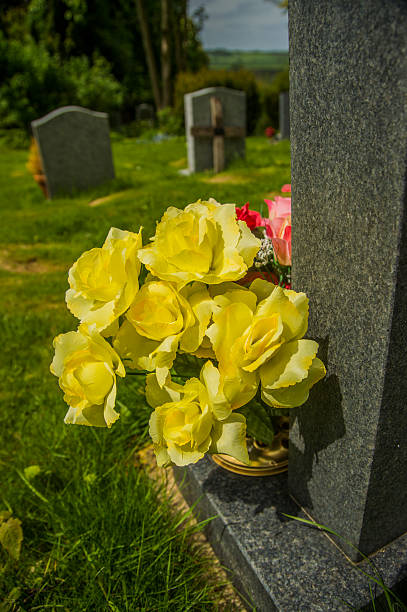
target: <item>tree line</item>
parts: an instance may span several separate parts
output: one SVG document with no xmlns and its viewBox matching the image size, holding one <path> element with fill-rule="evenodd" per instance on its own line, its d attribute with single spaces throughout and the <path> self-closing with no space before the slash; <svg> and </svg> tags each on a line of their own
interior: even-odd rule
<svg viewBox="0 0 407 612">
<path fill-rule="evenodd" d="M 10 0 L 0 14 L 0 127 L 16 127 L 43 112 L 48 102 L 55 105 L 59 90 L 60 103 L 89 103 L 97 110 L 119 111 L 124 122 L 133 120 L 135 104 L 142 102 L 153 102 L 158 110 L 173 104 L 173 85 L 179 72 L 195 72 L 208 65 L 209 61 L 202 47 L 199 37 L 205 16 L 202 8 L 190 16 L 188 10 L 188 0 Z"/>
</svg>

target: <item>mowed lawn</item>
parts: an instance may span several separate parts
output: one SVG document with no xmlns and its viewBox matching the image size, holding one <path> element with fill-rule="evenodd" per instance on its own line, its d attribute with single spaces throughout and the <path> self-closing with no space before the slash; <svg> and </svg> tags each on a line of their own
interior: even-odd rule
<svg viewBox="0 0 407 612">
<path fill-rule="evenodd" d="M 23 538 L 19 560 L 12 560 L 4 550 L 0 550 L 0 609 L 5 611 L 44 610 L 94 611 L 154 610 L 216 610 L 224 587 L 212 573 L 204 554 L 190 545 L 191 532 L 197 527 L 188 526 L 188 517 L 170 509 L 165 487 L 152 483 L 136 459 L 138 451 L 149 443 L 148 424 L 150 410 L 145 401 L 143 380 L 132 376 L 118 382 L 118 407 L 122 418 L 109 430 L 67 426 L 62 422 L 67 409 L 56 379 L 48 372 L 53 353 L 52 340 L 56 334 L 76 329 L 77 322 L 67 310 L 64 302 L 68 269 L 83 251 L 102 244 L 111 226 L 136 231 L 142 226 L 145 243 L 154 232 L 155 224 L 169 204 L 182 207 L 200 198 L 214 197 L 221 202 L 247 203 L 267 214 L 263 199 L 279 192 L 282 185 L 290 181 L 290 158 L 288 141 L 270 145 L 266 138 L 247 138 L 247 157 L 216 176 L 209 172 L 187 177 L 177 172 L 186 166 L 185 139 L 177 138 L 159 143 L 143 143 L 112 133 L 113 153 L 117 179 L 93 191 L 47 202 L 26 168 L 28 151 L 12 149 L 0 142 L 0 279 L 1 289 L 0 318 L 1 333 L 0 482 L 0 512 L 7 511 L 22 522 Z"/>
</svg>

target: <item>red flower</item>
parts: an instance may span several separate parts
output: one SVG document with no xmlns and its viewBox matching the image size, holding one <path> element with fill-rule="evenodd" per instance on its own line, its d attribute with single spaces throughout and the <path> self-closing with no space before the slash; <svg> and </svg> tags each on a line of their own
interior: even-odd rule
<svg viewBox="0 0 407 612">
<path fill-rule="evenodd" d="M 250 230 L 263 225 L 262 220 L 261 214 L 256 211 L 249 210 L 249 203 L 247 203 L 240 208 L 236 206 L 236 211 L 237 219 L 240 220 L 245 221 Z"/>
<path fill-rule="evenodd" d="M 245 276 L 237 281 L 236 282 L 241 285 L 245 286 L 249 286 L 256 278 L 260 278 L 276 285 L 278 285 L 279 281 L 277 276 L 274 272 L 267 270 L 261 270 L 249 269 Z"/>
<path fill-rule="evenodd" d="M 276 131 L 273 127 L 270 126 L 265 129 L 265 134 L 268 138 L 272 138 L 274 135 Z"/>
<path fill-rule="evenodd" d="M 286 184 L 282 186 L 281 191 L 282 193 L 287 192 L 291 193 L 291 184 Z"/>
</svg>

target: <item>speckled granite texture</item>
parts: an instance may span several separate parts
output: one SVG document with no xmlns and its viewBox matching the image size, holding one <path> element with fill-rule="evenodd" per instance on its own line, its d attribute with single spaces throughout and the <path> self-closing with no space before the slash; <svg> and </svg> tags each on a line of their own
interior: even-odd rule
<svg viewBox="0 0 407 612">
<path fill-rule="evenodd" d="M 280 135 L 282 139 L 290 139 L 290 127 L 289 104 L 289 91 L 279 93 L 279 123 Z"/>
<path fill-rule="evenodd" d="M 323 533 L 291 519 L 287 519 L 283 514 L 305 517 L 288 494 L 286 474 L 261 478 L 251 478 L 230 473 L 213 463 L 211 459 L 207 458 L 188 468 L 174 468 L 175 476 L 183 494 L 189 504 L 195 504 L 194 513 L 201 519 L 216 517 L 206 526 L 206 533 L 216 554 L 231 572 L 231 578 L 238 589 L 258 612 L 337 612 L 348 610 L 344 599 L 357 609 L 366 606 L 370 600 L 368 583 L 360 571 L 356 569 Z M 407 534 L 372 557 L 387 586 L 395 586 L 407 577 Z M 370 572 L 364 561 L 359 567 Z M 407 596 L 406 585 L 403 596 Z"/>
<path fill-rule="evenodd" d="M 290 100 L 291 108 L 293 289 L 305 291 L 311 300 L 308 337 L 320 340 L 320 355 L 327 365 L 327 378 L 313 388 L 308 404 L 295 411 L 290 434 L 289 490 L 316 520 L 333 528 L 368 555 L 407 531 L 407 229 L 406 206 L 407 87 L 407 2 L 400 0 L 357 2 L 353 0 L 290 0 Z"/>
</svg>

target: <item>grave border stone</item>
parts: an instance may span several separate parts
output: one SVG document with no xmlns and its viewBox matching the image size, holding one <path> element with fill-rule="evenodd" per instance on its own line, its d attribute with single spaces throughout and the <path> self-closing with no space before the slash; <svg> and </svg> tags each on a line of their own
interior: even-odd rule
<svg viewBox="0 0 407 612">
<path fill-rule="evenodd" d="M 349 610 L 343 599 L 359 610 L 370 604 L 369 582 L 360 570 L 373 574 L 372 568 L 366 561 L 355 566 L 323 532 L 283 516 L 287 514 L 309 519 L 288 493 L 287 473 L 275 476 L 252 478 L 231 473 L 216 465 L 208 456 L 187 468 L 173 467 L 174 476 L 182 494 L 199 521 L 209 520 L 204 531 L 216 555 L 229 572 L 230 578 L 245 603 L 256 607 L 258 612 L 341 612 Z M 386 585 L 403 597 L 407 597 L 407 567 L 406 562 L 407 538 L 407 533 L 376 554 L 373 560 Z M 382 597 L 378 589 L 377 597 Z"/>
</svg>

